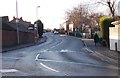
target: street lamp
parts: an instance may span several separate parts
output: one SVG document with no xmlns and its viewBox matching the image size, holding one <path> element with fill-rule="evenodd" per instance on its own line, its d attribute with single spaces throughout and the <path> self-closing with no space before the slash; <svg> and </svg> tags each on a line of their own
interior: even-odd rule
<svg viewBox="0 0 120 78">
<path fill-rule="evenodd" d="M 19 38 L 19 29 L 18 22 L 19 24 L 18 15 L 18 5 L 17 0 L 16 1 L 16 20 L 17 32 L 17 44 L 19 44 L 20 43 Z"/>
<path fill-rule="evenodd" d="M 34 26 L 34 34 L 35 42 L 36 42 L 39 36 L 38 35 L 38 28 L 37 24 L 38 16 L 38 8 L 40 8 L 40 6 L 37 6 L 36 9 L 36 22 Z M 37 32 L 36 34 L 35 36 L 35 32 Z"/>
<path fill-rule="evenodd" d="M 40 8 L 40 6 L 37 6 L 36 9 L 36 18 L 38 21 L 38 8 Z"/>
<path fill-rule="evenodd" d="M 118 16 L 120 16 L 120 0 L 118 3 Z"/>
</svg>

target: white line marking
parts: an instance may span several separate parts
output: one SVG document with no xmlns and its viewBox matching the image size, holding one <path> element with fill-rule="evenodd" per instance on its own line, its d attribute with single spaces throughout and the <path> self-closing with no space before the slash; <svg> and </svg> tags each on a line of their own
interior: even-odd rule
<svg viewBox="0 0 120 78">
<path fill-rule="evenodd" d="M 17 72 L 19 70 L 13 69 L 0 69 L 0 72 L 4 73 L 13 72 Z"/>
<path fill-rule="evenodd" d="M 47 66 L 42 63 L 39 64 L 46 68 L 55 72 L 60 72 L 56 70 Z"/>
<path fill-rule="evenodd" d="M 55 46 L 51 46 L 53 47 L 49 47 L 52 48 L 57 47 Z"/>
<path fill-rule="evenodd" d="M 56 51 L 46 51 L 42 50 L 44 51 L 40 51 L 40 53 L 47 53 L 51 52 L 55 53 L 59 52 L 60 53 L 73 53 L 77 51 L 64 50 Z"/>
<path fill-rule="evenodd" d="M 38 58 L 40 54 L 37 54 L 36 58 L 34 59 L 37 60 L 38 60 Z"/>
<path fill-rule="evenodd" d="M 86 47 L 85 49 L 90 52 L 94 53 L 95 52 L 90 49 Z"/>
<path fill-rule="evenodd" d="M 59 45 L 63 43 L 63 41 L 61 41 L 61 42 L 49 48 L 53 48 L 58 46 Z"/>
<path fill-rule="evenodd" d="M 102 66 L 93 64 L 89 64 L 88 62 L 88 64 L 84 63 L 80 63 L 72 62 L 60 61 L 52 60 L 40 59 L 39 58 L 40 61 L 51 62 L 63 63 L 74 64 L 79 64 L 85 66 L 90 66 L 94 67 L 92 66 L 97 67 L 110 69 L 115 69 L 116 70 L 120 69 L 119 67 L 111 65 L 107 66 Z"/>
</svg>

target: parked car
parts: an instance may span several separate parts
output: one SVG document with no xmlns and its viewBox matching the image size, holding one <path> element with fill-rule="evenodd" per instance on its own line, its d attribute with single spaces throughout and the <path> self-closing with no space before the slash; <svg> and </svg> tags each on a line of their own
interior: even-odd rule
<svg viewBox="0 0 120 78">
<path fill-rule="evenodd" d="M 52 32 L 55 34 L 59 34 L 59 32 L 57 31 Z"/>
</svg>

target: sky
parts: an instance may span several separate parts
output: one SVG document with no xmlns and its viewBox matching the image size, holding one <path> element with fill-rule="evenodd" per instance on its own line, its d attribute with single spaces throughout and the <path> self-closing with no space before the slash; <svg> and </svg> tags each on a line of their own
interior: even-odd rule
<svg viewBox="0 0 120 78">
<path fill-rule="evenodd" d="M 39 6 L 41 7 L 37 9 L 38 11 L 38 18 L 43 22 L 44 26 L 44 28 L 52 28 L 50 29 L 58 28 L 60 27 L 60 23 L 61 25 L 65 20 L 65 16 L 66 16 L 65 12 L 68 10 L 73 9 L 71 8 L 75 7 L 80 4 L 90 3 L 91 0 L 17 0 L 18 4 L 18 15 L 19 19 L 21 16 L 23 19 L 24 20 L 34 23 L 34 20 L 35 22 L 37 18 L 36 15 L 37 15 L 36 12 L 37 12 L 36 9 L 37 6 Z M 15 15 L 16 18 L 16 0 L 1 0 L 0 3 L 0 16 L 9 16 L 9 20 L 12 20 Z M 99 10 L 101 8 L 100 6 Z M 94 1 L 96 0 L 92 0 Z"/>
</svg>

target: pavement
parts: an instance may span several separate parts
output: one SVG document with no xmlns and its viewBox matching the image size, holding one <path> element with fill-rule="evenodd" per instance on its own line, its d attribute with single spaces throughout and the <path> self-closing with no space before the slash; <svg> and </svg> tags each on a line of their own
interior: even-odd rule
<svg viewBox="0 0 120 78">
<path fill-rule="evenodd" d="M 2 49 L 2 52 L 5 52 L 17 49 L 23 48 L 36 45 L 40 44 L 46 41 L 48 39 L 46 38 L 48 37 L 44 36 L 41 38 L 36 42 L 30 42 L 32 43 L 18 45 L 13 47 Z"/>
<path fill-rule="evenodd" d="M 112 64 L 117 65 L 118 65 L 118 60 L 120 59 L 119 55 L 120 57 L 120 53 L 115 51 L 110 50 L 108 47 L 105 47 L 101 45 L 98 43 L 97 44 L 95 47 L 94 40 L 92 39 L 82 39 L 84 38 L 80 39 L 83 41 L 84 45 L 85 47 L 86 45 L 86 48 L 88 51 L 93 53 L 93 55 L 100 59 Z"/>
</svg>

